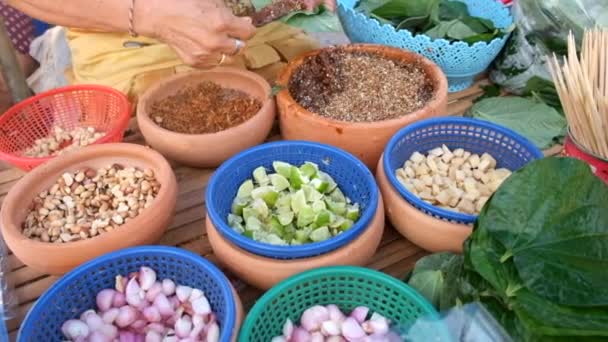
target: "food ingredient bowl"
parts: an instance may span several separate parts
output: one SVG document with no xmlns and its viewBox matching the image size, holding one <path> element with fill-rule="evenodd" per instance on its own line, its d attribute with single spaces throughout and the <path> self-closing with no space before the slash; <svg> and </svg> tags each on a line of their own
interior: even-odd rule
<svg viewBox="0 0 608 342">
<path fill-rule="evenodd" d="M 315 269 L 298 274 L 283 281 L 264 294 L 249 312 L 242 326 L 239 337 L 239 341 L 269 341 L 274 337 L 282 334 L 284 322 L 289 319 L 297 325 L 303 312 L 308 308 L 314 305 L 324 305 L 335 304 L 344 312 L 349 312 L 358 306 L 364 306 L 377 313 L 387 318 L 397 325 L 408 325 L 420 318 L 438 319 L 439 315 L 429 302 L 413 289 L 404 283 L 390 276 L 374 270 L 359 267 L 347 266 L 335 266 Z M 439 329 L 432 334 L 445 334 L 433 337 L 447 337 L 447 330 Z"/>
<path fill-rule="evenodd" d="M 445 39 L 432 40 L 429 36 L 422 34 L 413 35 L 409 30 L 397 30 L 391 25 L 381 23 L 355 10 L 358 0 L 340 0 L 337 9 L 338 15 L 347 35 L 353 43 L 368 43 L 379 44 L 401 48 L 416 52 L 435 62 L 445 73 L 448 78 L 450 92 L 461 91 L 471 86 L 476 76 L 486 70 L 505 45 L 509 37 L 509 33 L 500 38 L 496 38 L 490 42 L 477 42 L 472 45 L 462 41 L 451 42 Z M 499 1 L 493 0 L 457 0 L 466 4 L 471 15 L 492 20 L 496 27 L 503 29 L 509 28 L 513 23 L 513 19 L 508 8 Z"/>
<path fill-rule="evenodd" d="M 66 340 L 61 331 L 61 326 L 66 320 L 79 317 L 83 311 L 96 307 L 96 294 L 103 289 L 113 288 L 116 276 L 138 271 L 143 265 L 155 270 L 159 278 L 168 278 L 177 283 L 203 290 L 220 325 L 220 342 L 235 341 L 242 318 L 242 306 L 239 298 L 226 277 L 217 267 L 205 259 L 193 253 L 179 248 L 163 246 L 142 246 L 116 251 L 87 262 L 65 275 L 44 293 L 30 310 L 22 323 L 17 340 L 21 342 L 54 341 Z"/>
<path fill-rule="evenodd" d="M 302 107 L 291 95 L 289 89 L 283 89 L 277 95 L 277 101 L 282 138 L 288 140 L 303 140 L 319 142 L 339 147 L 351 153 L 361 160 L 373 171 L 376 167 L 383 150 L 390 137 L 402 127 L 422 119 L 446 114 L 447 108 L 447 80 L 441 70 L 431 61 L 417 54 L 396 48 L 377 45 L 361 44 L 343 46 L 346 51 L 357 51 L 373 53 L 395 61 L 410 63 L 420 63 L 421 67 L 427 75 L 433 87 L 433 94 L 431 99 L 423 108 L 395 119 L 371 122 L 347 122 L 330 119 L 311 112 Z M 310 57 L 330 48 L 324 48 L 301 55 L 290 62 L 281 73 L 277 81 L 282 87 L 287 88 L 290 80 L 298 68 Z M 365 96 L 374 96 L 371 89 Z"/>
<path fill-rule="evenodd" d="M 222 262 L 242 278 L 259 287 L 266 288 L 287 276 L 312 267 L 335 264 L 364 264 L 373 254 L 379 243 L 384 225 L 384 213 L 382 201 L 373 177 L 368 169 L 359 161 L 351 155 L 334 147 L 316 143 L 297 141 L 283 141 L 264 144 L 244 151 L 224 163 L 215 173 L 209 183 L 206 194 L 207 212 L 207 230 L 212 247 Z M 299 245 L 276 245 L 257 241 L 240 234 L 228 225 L 227 218 L 240 185 L 251 176 L 253 170 L 261 166 L 271 170 L 274 161 L 281 161 L 296 165 L 309 161 L 317 164 L 320 170 L 330 175 L 344 194 L 360 206 L 360 217 L 349 229 L 335 236 L 320 242 L 312 242 Z"/>
<path fill-rule="evenodd" d="M 47 161 L 52 160 L 55 156 L 39 157 L 27 157 L 23 154 L 38 139 L 44 138 L 52 134 L 53 128 L 58 127 L 69 130 L 79 127 L 92 127 L 105 134 L 92 144 L 120 142 L 128 125 L 131 113 L 131 108 L 127 98 L 124 94 L 112 88 L 98 85 L 78 85 L 60 88 L 39 94 L 23 101 L 13 106 L 0 117 L 0 158 L 23 170 L 28 171 Z"/>
<path fill-rule="evenodd" d="M 190 166 L 199 167 L 217 167 L 224 161 L 235 154 L 245 149 L 262 143 L 268 135 L 272 127 L 275 116 L 275 107 L 270 85 L 263 78 L 252 72 L 233 68 L 218 67 L 211 70 L 180 74 L 164 79 L 151 87 L 140 97 L 137 110 L 137 119 L 139 127 L 147 143 L 168 158 Z M 159 100 L 173 95 L 185 88 L 197 85 L 204 81 L 210 81 L 223 87 L 239 90 L 262 102 L 262 106 L 258 113 L 248 120 L 241 124 L 216 133 L 204 134 L 188 134 L 178 133 L 162 128 L 150 118 L 150 111 L 154 103 Z"/>
<path fill-rule="evenodd" d="M 172 220 L 177 196 L 177 184 L 175 176 L 168 162 L 156 151 L 139 145 L 120 143 L 89 146 L 78 151 L 58 157 L 28 173 L 13 186 L 4 200 L 0 213 L 0 223 L 3 236 L 9 248 L 23 263 L 43 273 L 62 274 L 91 259 L 122 248 L 153 243 L 158 241 Z M 156 179 L 160 184 L 160 189 L 150 206 L 130 221 L 111 231 L 88 239 L 57 244 L 32 240 L 22 234 L 22 224 L 27 216 L 34 198 L 41 192 L 47 190 L 65 171 L 73 171 L 87 167 L 94 168 L 106 167 L 115 163 L 144 169 L 148 168 L 154 171 Z"/>
<path fill-rule="evenodd" d="M 394 172 L 406 162 L 414 152 L 425 153 L 444 144 L 451 149 L 461 148 L 476 154 L 488 153 L 496 159 L 498 167 L 516 171 L 531 161 L 543 157 L 542 152 L 530 141 L 509 129 L 480 120 L 454 117 L 447 117 L 424 120 L 402 129 L 388 142 L 379 166 L 383 172 L 377 172 L 377 180 L 386 201 L 388 218 L 396 229 L 408 239 L 423 248 L 432 251 L 448 251 L 461 252 L 463 242 L 471 232 L 467 225 L 474 223 L 477 216 L 457 212 L 440 208 L 425 202 L 401 185 Z"/>
</svg>

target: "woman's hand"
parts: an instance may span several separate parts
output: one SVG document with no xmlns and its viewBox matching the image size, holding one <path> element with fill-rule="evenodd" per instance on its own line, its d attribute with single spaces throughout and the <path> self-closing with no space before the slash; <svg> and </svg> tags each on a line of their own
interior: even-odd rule
<svg viewBox="0 0 608 342">
<path fill-rule="evenodd" d="M 334 10 L 335 12 L 336 4 L 336 0 L 304 0 L 306 5 L 307 9 L 311 11 L 315 9 L 318 6 L 322 4 L 328 9 L 333 12 Z"/>
<path fill-rule="evenodd" d="M 241 51 L 245 41 L 256 32 L 250 18 L 239 18 L 233 15 L 221 0 L 153 0 L 151 1 L 136 1 L 134 24 L 135 31 L 143 35 L 149 35 L 162 41 L 171 46 L 185 63 L 198 68 L 210 68 L 229 62 L 230 57 Z"/>
</svg>

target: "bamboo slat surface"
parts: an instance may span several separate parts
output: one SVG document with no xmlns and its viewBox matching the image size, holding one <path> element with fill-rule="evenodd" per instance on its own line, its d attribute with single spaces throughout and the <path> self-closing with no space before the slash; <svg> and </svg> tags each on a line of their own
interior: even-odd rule
<svg viewBox="0 0 608 342">
<path fill-rule="evenodd" d="M 204 257 L 217 264 L 218 262 L 214 255 L 204 230 L 205 211 L 204 194 L 207 183 L 214 170 L 210 169 L 196 169 L 173 164 L 179 185 L 176 213 L 173 221 L 162 238 L 160 244 L 182 247 Z M 19 304 L 18 314 L 16 318 L 8 322 L 8 330 L 13 341 L 23 318 L 39 296 L 55 282 L 58 278 L 34 270 L 26 266 L 11 254 L 9 260 L 11 272 L 8 280 L 14 285 Z M 418 259 L 427 253 L 399 235 L 393 228 L 387 225 L 380 247 L 368 266 L 380 270 L 398 278 L 403 278 Z M 462 115 L 471 105 L 473 100 L 482 93 L 480 86 L 486 83 L 483 79 L 471 88 L 449 96 L 448 115 Z M 9 190 L 23 176 L 22 172 L 3 163 L 0 167 L 0 205 Z M 232 277 L 235 281 L 237 289 L 247 311 L 251 307 L 262 292 Z M 143 138 L 139 132 L 133 120 L 125 138 L 125 142 L 144 144 Z M 276 126 L 268 140 L 280 139 Z"/>
</svg>

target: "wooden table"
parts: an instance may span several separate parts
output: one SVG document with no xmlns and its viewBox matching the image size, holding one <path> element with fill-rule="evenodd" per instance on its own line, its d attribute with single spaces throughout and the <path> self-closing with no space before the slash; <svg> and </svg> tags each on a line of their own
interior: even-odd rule
<svg viewBox="0 0 608 342">
<path fill-rule="evenodd" d="M 174 164 L 173 165 L 179 184 L 179 190 L 175 217 L 159 244 L 181 247 L 191 251 L 217 263 L 204 229 L 205 211 L 204 194 L 207 183 L 214 170 L 210 169 L 196 169 Z M 25 266 L 12 253 L 9 257 L 10 271 L 9 281 L 15 286 L 19 304 L 18 317 L 8 322 L 8 329 L 13 342 L 22 320 L 37 298 L 59 278 L 41 273 Z M 392 228 L 387 226 L 380 246 L 373 259 L 369 262 L 368 267 L 380 270 L 398 278 L 403 278 L 417 260 L 427 253 L 401 236 Z M 474 87 L 449 96 L 448 115 L 462 115 L 471 105 L 473 100 L 482 93 L 480 86 L 488 81 L 479 81 Z M 22 176 L 23 172 L 4 164 L 0 169 L 0 200 L 3 200 L 9 190 Z M 247 311 L 251 307 L 262 292 L 235 278 L 237 289 Z M 141 144 L 145 143 L 133 120 L 125 138 L 125 142 Z M 279 140 L 278 129 L 275 127 L 268 140 Z"/>
</svg>

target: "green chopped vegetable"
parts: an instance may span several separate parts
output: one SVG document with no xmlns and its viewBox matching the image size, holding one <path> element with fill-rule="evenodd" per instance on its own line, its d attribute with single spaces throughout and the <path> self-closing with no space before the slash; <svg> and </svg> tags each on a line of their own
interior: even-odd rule
<svg viewBox="0 0 608 342">
<path fill-rule="evenodd" d="M 272 163 L 273 173 L 262 167 L 258 167 L 253 172 L 252 177 L 241 184 L 233 201 L 231 211 L 227 218 L 229 226 L 237 232 L 256 241 L 277 245 L 296 245 L 327 240 L 351 228 L 360 215 L 360 205 L 352 202 L 339 188 L 331 176 L 320 170 L 317 164 L 307 161 L 298 167 L 281 161 L 276 161 Z"/>
</svg>

